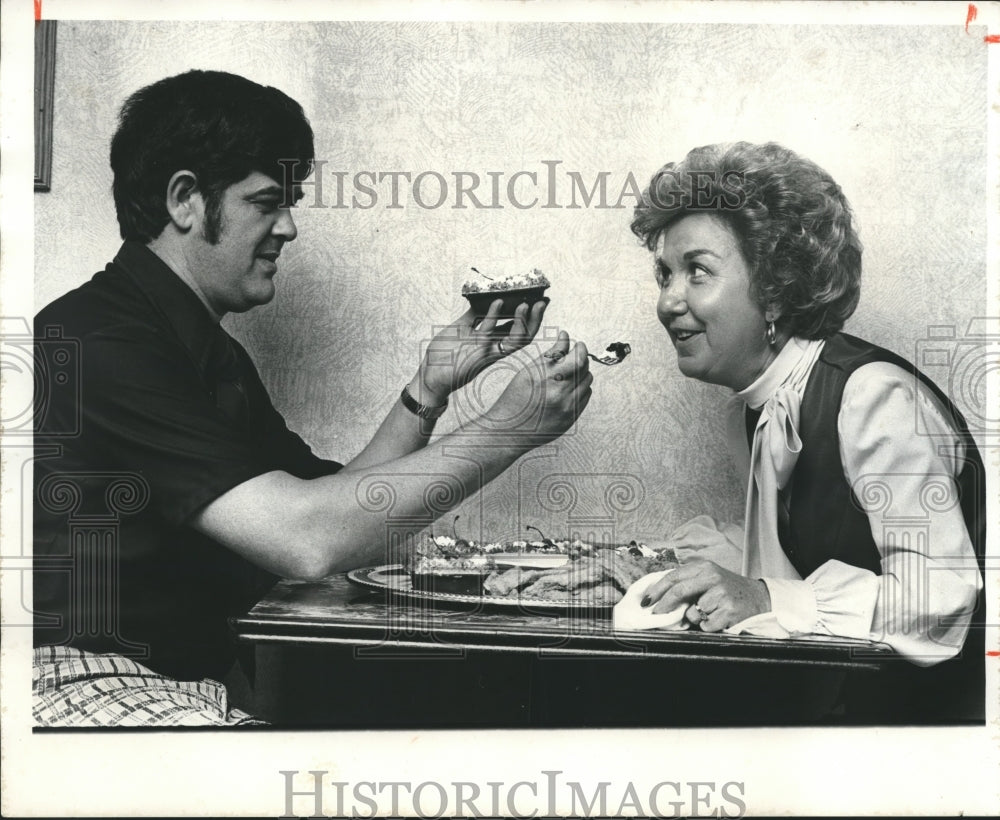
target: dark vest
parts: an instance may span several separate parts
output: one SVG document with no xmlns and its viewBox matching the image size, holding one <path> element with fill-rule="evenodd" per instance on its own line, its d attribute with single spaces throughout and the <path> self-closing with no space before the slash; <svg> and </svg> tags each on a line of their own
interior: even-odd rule
<svg viewBox="0 0 1000 820">
<path fill-rule="evenodd" d="M 826 561 L 834 559 L 881 574 L 881 561 L 864 508 L 844 478 L 837 423 L 844 388 L 853 371 L 872 362 L 889 362 L 914 375 L 937 396 L 966 447 L 965 464 L 957 480 L 961 507 L 981 571 L 984 567 L 986 497 L 986 475 L 981 457 L 963 416 L 943 392 L 911 363 L 894 353 L 847 334 L 836 334 L 827 340 L 805 387 L 800 414 L 801 452 L 790 482 L 790 503 L 787 522 L 778 529 L 782 547 L 801 576 L 806 577 Z M 865 723 L 891 713 L 890 722 L 981 722 L 983 718 L 985 597 L 981 594 L 962 656 L 930 668 L 919 668 L 907 662 L 893 662 L 885 673 L 849 675 L 847 690 L 848 714 Z"/>
</svg>

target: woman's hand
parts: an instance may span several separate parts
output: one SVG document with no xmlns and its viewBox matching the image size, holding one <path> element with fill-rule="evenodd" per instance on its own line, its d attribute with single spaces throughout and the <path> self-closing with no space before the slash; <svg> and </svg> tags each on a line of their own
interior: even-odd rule
<svg viewBox="0 0 1000 820">
<path fill-rule="evenodd" d="M 762 579 L 752 579 L 729 571 L 710 561 L 702 559 L 691 559 L 650 587 L 642 600 L 642 605 L 652 607 L 655 613 L 669 612 L 684 603 L 690 604 L 685 616 L 689 622 L 708 632 L 718 632 L 757 614 L 771 610 L 770 596 Z"/>
<path fill-rule="evenodd" d="M 517 307 L 513 320 L 501 325 L 497 321 L 504 301 L 498 298 L 491 305 L 485 317 L 479 318 L 471 309 L 450 325 L 439 332 L 428 345 L 420 366 L 421 403 L 433 405 L 443 404 L 448 395 L 471 381 L 491 364 L 529 344 L 540 328 L 548 300 L 540 300 L 532 305 L 522 304 Z"/>
</svg>

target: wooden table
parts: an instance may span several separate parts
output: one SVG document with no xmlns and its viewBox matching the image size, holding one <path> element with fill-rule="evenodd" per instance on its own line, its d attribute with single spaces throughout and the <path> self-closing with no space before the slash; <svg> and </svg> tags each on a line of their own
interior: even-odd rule
<svg viewBox="0 0 1000 820">
<path fill-rule="evenodd" d="M 818 636 L 792 640 L 674 631 L 614 632 L 608 613 L 483 606 L 472 603 L 445 606 L 358 587 L 339 574 L 317 583 L 282 581 L 246 615 L 232 622 L 239 639 L 257 646 L 259 711 L 276 722 L 306 725 L 368 727 L 738 725 L 812 724 L 826 721 L 846 672 L 874 674 L 895 655 L 887 645 Z"/>
</svg>

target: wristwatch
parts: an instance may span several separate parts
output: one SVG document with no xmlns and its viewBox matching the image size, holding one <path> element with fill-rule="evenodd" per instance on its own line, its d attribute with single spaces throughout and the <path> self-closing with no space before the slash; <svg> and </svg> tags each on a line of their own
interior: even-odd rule
<svg viewBox="0 0 1000 820">
<path fill-rule="evenodd" d="M 406 386 L 404 386 L 401 393 L 400 398 L 403 405 L 407 410 L 419 417 L 430 420 L 434 420 L 440 417 L 447 410 L 448 404 L 447 398 L 442 406 L 434 406 L 422 405 L 415 400 L 409 392 Z"/>
</svg>

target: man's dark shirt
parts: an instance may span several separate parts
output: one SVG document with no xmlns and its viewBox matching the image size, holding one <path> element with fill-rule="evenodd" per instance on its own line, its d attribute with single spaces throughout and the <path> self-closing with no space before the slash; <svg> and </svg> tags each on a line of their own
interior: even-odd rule
<svg viewBox="0 0 1000 820">
<path fill-rule="evenodd" d="M 34 576 L 35 644 L 67 644 L 91 651 L 123 653 L 159 672 L 183 679 L 224 676 L 236 656 L 227 618 L 247 611 L 277 579 L 188 526 L 194 514 L 229 490 L 254 477 L 279 469 L 305 479 L 336 472 L 342 465 L 316 457 L 273 406 L 248 354 L 219 328 L 193 291 L 154 253 L 139 243 L 125 242 L 114 261 L 89 282 L 53 302 L 36 316 L 37 381 L 42 380 L 36 412 L 34 527 L 35 572 Z M 50 385 L 61 365 L 56 348 L 79 358 L 79 391 Z M 233 416 L 231 383 L 234 368 L 245 400 L 238 418 Z M 228 366 L 218 365 L 220 341 L 232 344 Z"/>
</svg>

